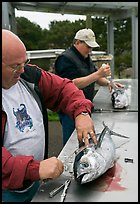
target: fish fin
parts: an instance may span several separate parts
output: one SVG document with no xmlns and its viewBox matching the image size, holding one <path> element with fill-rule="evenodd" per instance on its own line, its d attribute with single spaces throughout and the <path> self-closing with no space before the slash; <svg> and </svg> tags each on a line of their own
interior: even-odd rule
<svg viewBox="0 0 140 204">
<path fill-rule="evenodd" d="M 116 149 L 122 148 L 120 147 L 122 146 L 129 142 L 131 140 L 127 139 L 126 141 L 126 138 L 121 138 L 123 139 L 119 140 L 116 138 L 112 138 L 114 142 L 115 146 L 115 150 Z"/>
</svg>

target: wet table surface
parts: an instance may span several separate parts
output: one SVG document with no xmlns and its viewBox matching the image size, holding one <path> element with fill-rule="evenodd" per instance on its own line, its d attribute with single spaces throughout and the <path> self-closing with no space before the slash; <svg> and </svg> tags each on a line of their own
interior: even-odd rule
<svg viewBox="0 0 140 204">
<path fill-rule="evenodd" d="M 121 111 L 113 111 L 111 104 L 107 96 L 108 90 L 103 87 L 98 92 L 94 100 L 94 103 L 99 110 L 101 108 L 106 111 L 93 112 L 92 116 L 96 132 L 97 133 L 101 132 L 103 128 L 103 121 L 109 128 L 115 132 L 129 137 L 129 139 L 125 139 L 114 135 L 112 137 L 116 147 L 116 160 L 115 165 L 99 178 L 91 182 L 81 185 L 77 183 L 74 179 L 73 174 L 73 163 L 75 155 L 75 151 L 78 147 L 76 129 L 73 133 L 67 143 L 63 148 L 58 157 L 65 163 L 65 169 L 62 175 L 58 179 L 44 183 L 41 183 L 40 187 L 34 198 L 31 202 L 60 202 L 62 192 L 61 190 L 58 194 L 51 198 L 49 197 L 49 193 L 55 188 L 59 186 L 63 183 L 70 178 L 71 180 L 64 202 L 138 202 L 138 97 L 137 93 L 138 89 L 138 85 L 137 80 L 118 80 L 122 83 L 126 84 L 129 90 L 130 104 L 127 110 Z M 104 105 L 100 106 L 102 101 L 101 96 L 103 97 Z M 126 162 L 125 159 L 130 159 L 130 162 Z"/>
</svg>

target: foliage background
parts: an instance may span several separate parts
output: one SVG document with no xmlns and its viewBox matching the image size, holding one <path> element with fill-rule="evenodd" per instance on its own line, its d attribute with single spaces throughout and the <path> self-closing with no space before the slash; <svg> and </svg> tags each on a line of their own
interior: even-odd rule
<svg viewBox="0 0 140 204">
<path fill-rule="evenodd" d="M 25 43 L 27 50 L 31 50 L 60 49 L 65 49 L 70 46 L 73 40 L 75 34 L 78 30 L 86 27 L 86 21 L 80 20 L 73 22 L 67 21 L 69 20 L 63 21 L 55 21 L 51 22 L 48 29 L 42 29 L 38 24 L 30 22 L 29 20 L 24 17 L 16 17 L 17 29 L 17 34 L 21 39 Z M 132 44 L 131 27 L 131 18 L 123 19 L 114 22 L 114 52 L 115 72 L 116 78 L 121 78 L 125 77 L 120 73 L 125 69 L 132 67 L 132 49 L 131 42 Z M 93 50 L 103 51 L 107 51 L 107 18 L 94 17 L 92 20 L 92 28 L 95 33 L 97 42 L 99 43 L 100 47 Z M 32 60 L 32 63 L 39 64 L 37 65 L 46 70 L 50 70 L 50 67 L 54 65 L 51 60 L 47 59 L 38 59 L 36 60 Z"/>
</svg>

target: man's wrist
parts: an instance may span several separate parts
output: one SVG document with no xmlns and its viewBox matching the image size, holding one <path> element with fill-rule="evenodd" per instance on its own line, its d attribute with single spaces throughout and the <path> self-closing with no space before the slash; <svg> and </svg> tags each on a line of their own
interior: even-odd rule
<svg viewBox="0 0 140 204">
<path fill-rule="evenodd" d="M 75 118 L 79 115 L 81 115 L 81 114 L 81 112 L 83 116 L 84 115 L 87 115 L 88 112 L 89 117 L 90 115 L 91 117 L 91 112 L 90 108 L 86 107 L 83 107 L 78 110 L 77 109 L 75 113 L 74 114 L 74 118 Z M 82 112 L 84 112 L 84 113 L 83 113 Z M 85 112 L 86 112 L 86 114 L 85 113 Z"/>
<path fill-rule="evenodd" d="M 80 114 L 85 116 L 88 115 L 89 115 L 89 113 L 85 111 L 81 112 Z"/>
</svg>

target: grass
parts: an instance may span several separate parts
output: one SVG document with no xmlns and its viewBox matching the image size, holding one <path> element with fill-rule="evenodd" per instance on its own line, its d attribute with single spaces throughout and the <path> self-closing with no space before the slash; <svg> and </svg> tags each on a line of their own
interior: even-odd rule
<svg viewBox="0 0 140 204">
<path fill-rule="evenodd" d="M 48 111 L 48 120 L 51 121 L 59 121 L 59 118 L 58 113 L 50 111 Z"/>
</svg>

